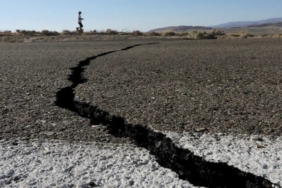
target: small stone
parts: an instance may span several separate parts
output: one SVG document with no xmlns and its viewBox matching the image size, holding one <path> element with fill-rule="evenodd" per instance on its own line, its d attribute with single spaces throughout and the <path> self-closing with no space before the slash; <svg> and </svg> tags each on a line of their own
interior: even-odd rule
<svg viewBox="0 0 282 188">
<path fill-rule="evenodd" d="M 129 184 L 130 186 L 134 185 L 134 181 L 130 181 Z"/>
<path fill-rule="evenodd" d="M 258 144 L 257 144 L 257 148 L 261 149 L 266 147 L 263 146 Z"/>
<path fill-rule="evenodd" d="M 90 187 L 94 187 L 97 186 L 94 182 L 90 182 L 89 185 Z"/>
<path fill-rule="evenodd" d="M 17 181 L 16 182 L 20 180 L 20 176 L 15 176 L 13 179 L 13 181 Z"/>
<path fill-rule="evenodd" d="M 205 131 L 209 129 L 205 128 L 197 128 L 196 131 L 199 132 Z"/>
<path fill-rule="evenodd" d="M 262 141 L 260 142 L 264 141 L 263 138 L 259 137 L 253 140 Z"/>
<path fill-rule="evenodd" d="M 10 171 L 9 169 L 6 173 L 6 176 L 10 177 L 14 174 L 14 170 L 12 168 Z"/>
<path fill-rule="evenodd" d="M 91 125 L 91 128 L 99 128 L 99 125 Z"/>
</svg>

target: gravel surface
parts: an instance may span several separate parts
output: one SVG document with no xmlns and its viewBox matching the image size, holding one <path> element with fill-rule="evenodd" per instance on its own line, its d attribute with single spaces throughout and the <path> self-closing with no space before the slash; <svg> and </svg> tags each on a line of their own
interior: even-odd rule
<svg viewBox="0 0 282 188">
<path fill-rule="evenodd" d="M 129 50 L 116 52 L 93 60 L 86 70 L 84 76 L 89 79 L 87 83 L 78 85 L 75 90 L 76 96 L 75 100 L 89 103 L 113 114 L 125 117 L 128 123 L 147 125 L 157 130 L 167 130 L 179 132 L 188 132 L 199 131 L 213 133 L 221 132 L 235 134 L 254 134 L 278 136 L 282 134 L 282 99 L 281 95 L 282 83 L 282 52 L 282 40 L 276 39 L 244 39 L 240 40 L 231 40 L 165 41 L 159 44 L 139 46 Z"/>
<path fill-rule="evenodd" d="M 90 56 L 98 55 L 98 54 L 113 50 L 119 50 L 125 47 L 136 44 L 136 41 L 116 41 L 112 42 L 106 41 L 96 41 L 94 42 L 64 42 L 42 43 L 0 44 L 0 113 L 0 137 L 24 137 L 28 139 L 33 138 L 41 138 L 60 139 L 72 141 L 77 140 L 95 140 L 105 142 L 127 142 L 127 139 L 117 139 L 107 134 L 100 128 L 89 126 L 89 120 L 81 118 L 74 113 L 64 109 L 55 106 L 56 94 L 60 89 L 72 84 L 68 80 L 68 76 L 71 72 L 70 68 L 74 67 L 82 60 Z"/>
<path fill-rule="evenodd" d="M 236 134 L 240 133 L 271 135 L 277 136 L 281 134 L 282 127 L 281 122 L 282 113 L 281 96 L 282 40 L 274 39 L 250 39 L 246 40 L 232 40 L 166 41 L 156 44 L 138 46 L 125 51 L 118 51 L 123 48 L 138 44 L 145 44 L 153 41 L 140 40 L 75 42 L 29 43 L 13 44 L 0 44 L 0 88 L 1 122 L 0 137 L 10 137 L 45 138 L 75 140 L 92 140 L 122 142 L 127 140 L 117 139 L 105 133 L 103 129 L 96 126 L 89 126 L 89 120 L 78 117 L 75 113 L 54 106 L 55 94 L 61 89 L 72 84 L 67 79 L 71 72 L 70 68 L 77 66 L 78 62 L 92 56 L 114 50 L 115 52 L 95 59 L 85 68 L 84 76 L 88 81 L 77 86 L 75 90 L 75 100 L 89 103 L 113 114 L 125 117 L 129 123 L 147 125 L 157 130 L 184 131 L 188 132 L 199 131 L 214 133 L 221 132 Z"/>
<path fill-rule="evenodd" d="M 179 179 L 177 174 L 168 169 L 161 167 L 156 161 L 154 157 L 145 150 L 132 145 L 108 144 L 103 144 L 95 142 L 87 143 L 80 142 L 71 144 L 67 142 L 57 141 L 52 141 L 32 140 L 26 141 L 7 139 L 2 139 L 0 142 L 0 187 L 10 188 L 23 187 L 59 187 L 70 188 L 75 187 L 79 188 L 102 187 L 106 188 L 121 187 L 134 187 L 138 188 L 143 187 L 178 187 L 189 188 L 196 187 L 186 181 Z"/>
<path fill-rule="evenodd" d="M 275 139 L 270 138 L 266 136 L 263 137 L 255 135 L 235 135 L 237 136 L 226 135 L 222 133 L 214 134 L 183 133 L 167 132 L 166 136 L 172 139 L 177 146 L 188 149 L 194 153 L 195 155 L 203 157 L 207 161 L 219 162 L 223 162 L 240 169 L 245 172 L 249 172 L 258 176 L 263 177 L 280 186 L 282 186 L 282 175 L 281 177 L 282 169 L 282 137 L 278 137 Z"/>
</svg>

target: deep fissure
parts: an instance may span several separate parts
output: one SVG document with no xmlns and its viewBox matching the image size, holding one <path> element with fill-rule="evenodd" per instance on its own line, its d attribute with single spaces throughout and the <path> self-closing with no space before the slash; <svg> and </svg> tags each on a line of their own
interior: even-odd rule
<svg viewBox="0 0 282 188">
<path fill-rule="evenodd" d="M 68 80 L 72 82 L 71 86 L 63 88 L 57 92 L 55 105 L 72 111 L 85 118 L 89 119 L 91 124 L 99 124 L 107 127 L 107 131 L 114 136 L 119 137 L 127 137 L 134 141 L 138 147 L 142 147 L 150 151 L 151 154 L 154 155 L 158 163 L 162 166 L 170 169 L 178 174 L 181 179 L 188 181 L 196 186 L 215 187 L 246 187 L 250 188 L 257 187 L 272 187 L 274 184 L 262 177 L 257 176 L 250 173 L 244 172 L 232 166 L 229 166 L 225 163 L 217 163 L 205 161 L 202 157 L 197 156 L 187 149 L 177 147 L 170 138 L 168 138 L 163 134 L 155 131 L 145 126 L 128 124 L 123 117 L 112 115 L 108 112 L 102 110 L 97 106 L 92 105 L 74 100 L 74 90 L 78 84 L 84 83 L 88 80 L 82 76 L 85 69 L 85 67 L 89 65 L 91 60 L 119 51 L 125 51 L 138 46 L 155 44 L 157 43 L 149 43 L 145 44 L 139 44 L 126 47 L 120 50 L 106 52 L 95 56 L 89 57 L 82 61 L 80 61 L 76 67 L 71 68 L 72 72 L 69 76 Z"/>
</svg>

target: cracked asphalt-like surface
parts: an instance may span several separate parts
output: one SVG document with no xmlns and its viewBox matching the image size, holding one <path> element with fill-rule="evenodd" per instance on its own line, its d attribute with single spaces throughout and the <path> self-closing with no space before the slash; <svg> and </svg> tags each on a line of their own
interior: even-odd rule
<svg viewBox="0 0 282 188">
<path fill-rule="evenodd" d="M 113 114 L 124 117 L 130 123 L 147 125 L 159 130 L 186 131 L 195 131 L 204 128 L 207 133 L 224 132 L 234 134 L 241 133 L 271 135 L 276 136 L 281 135 L 282 128 L 281 121 L 281 96 L 282 40 L 272 39 L 236 40 L 164 41 L 157 44 L 140 46 L 124 51 L 119 51 L 94 59 L 85 70 L 84 76 L 88 81 L 75 87 L 75 101 L 87 102 Z M 49 139 L 61 139 L 71 141 L 76 141 L 129 142 L 127 138 L 116 138 L 106 133 L 103 129 L 96 126 L 89 125 L 89 120 L 80 117 L 70 111 L 57 107 L 54 103 L 56 99 L 56 93 L 62 88 L 70 86 L 71 82 L 67 79 L 71 72 L 70 68 L 75 67 L 80 60 L 106 52 L 120 50 L 125 47 L 152 42 L 144 40 L 126 40 L 122 41 L 66 42 L 9 44 L 0 44 L 0 107 L 0 137 L 13 137 Z"/>
<path fill-rule="evenodd" d="M 0 138 L 21 137 L 25 139 L 59 139 L 71 141 L 87 141 L 92 140 L 104 142 L 128 142 L 128 139 L 117 139 L 105 133 L 105 131 L 99 128 L 89 126 L 89 120 L 80 117 L 76 114 L 68 110 L 60 108 L 55 105 L 56 98 L 56 94 L 60 89 L 72 85 L 67 76 L 71 74 L 70 68 L 75 67 L 79 61 L 87 57 L 113 50 L 119 50 L 130 45 L 134 45 L 136 41 L 117 41 L 111 42 L 105 41 L 97 42 L 64 42 L 42 43 L 0 44 L 0 104 L 1 108 L 0 115 Z"/>
<path fill-rule="evenodd" d="M 79 85 L 76 89 L 76 100 L 90 103 L 114 115 L 124 116 L 128 123 L 147 125 L 157 130 L 169 130 L 177 132 L 191 132 L 203 130 L 207 133 L 214 133 L 221 132 L 233 134 L 251 134 L 280 136 L 282 132 L 282 98 L 281 94 L 282 84 L 282 40 L 270 39 L 251 40 L 213 40 L 183 41 L 167 41 L 153 45 L 136 47 L 128 51 L 113 53 L 98 59 L 89 65 L 84 74 L 89 80 L 87 83 Z"/>
</svg>

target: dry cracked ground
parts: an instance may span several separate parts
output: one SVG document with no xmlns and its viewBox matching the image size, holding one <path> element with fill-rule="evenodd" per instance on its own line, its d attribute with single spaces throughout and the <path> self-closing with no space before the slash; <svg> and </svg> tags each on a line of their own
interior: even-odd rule
<svg viewBox="0 0 282 188">
<path fill-rule="evenodd" d="M 160 41 L 144 40 L 128 40 L 77 42 L 57 42 L 9 44 L 0 44 L 0 111 L 0 138 L 40 139 L 56 139 L 70 141 L 89 141 L 119 143 L 134 143 L 139 147 L 143 147 L 149 150 L 151 154 L 155 156 L 160 164 L 177 172 L 181 178 L 195 181 L 199 185 L 212 185 L 216 187 L 225 182 L 222 186 L 235 186 L 227 180 L 218 178 L 228 172 L 232 172 L 228 178 L 243 177 L 246 187 L 252 187 L 249 181 L 270 183 L 249 174 L 245 174 L 234 168 L 222 163 L 215 165 L 192 155 L 190 151 L 177 148 L 172 141 L 156 131 L 213 133 L 260 135 L 276 137 L 282 135 L 281 113 L 282 59 L 282 40 L 272 39 L 210 40 L 168 40 Z M 195 169 L 186 169 L 186 163 Z M 206 178 L 211 173 L 215 178 Z M 210 183 L 203 184 L 199 181 L 206 181 Z M 185 159 L 193 160 L 188 163 Z M 187 178 L 182 175 L 186 173 Z M 109 128 L 109 132 L 104 129 Z"/>
<path fill-rule="evenodd" d="M 71 83 L 67 79 L 71 72 L 70 68 L 75 67 L 81 59 L 111 50 L 116 50 L 124 46 L 131 44 L 131 42 L 104 42 L 95 43 L 85 42 L 81 43 L 77 42 L 31 43 L 11 44 L 0 44 L 0 62 L 1 69 L 0 86 L 0 102 L 1 110 L 0 117 L 1 121 L 0 138 L 22 137 L 24 139 L 60 139 L 72 141 L 85 140 L 95 140 L 104 142 L 108 142 L 112 139 L 109 135 L 105 134 L 103 130 L 90 128 L 88 119 L 81 118 L 74 113 L 68 110 L 60 108 L 55 105 L 56 97 L 56 93 L 62 88 L 69 86 Z"/>
<path fill-rule="evenodd" d="M 254 134 L 278 136 L 282 134 L 282 99 L 281 95 L 282 77 L 282 52 L 282 40 L 262 40 L 223 40 L 189 41 L 169 41 L 156 44 L 139 46 L 128 51 L 113 53 L 95 60 L 85 71 L 84 76 L 90 80 L 86 83 L 79 85 L 75 90 L 76 100 L 91 103 L 112 114 L 124 117 L 128 123 L 146 125 L 156 130 L 169 130 L 179 132 L 192 132 L 202 130 L 211 133 L 220 132 L 234 134 Z"/>
<path fill-rule="evenodd" d="M 108 134 L 101 128 L 91 125 L 89 121 L 66 109 L 62 109 L 55 105 L 56 94 L 59 90 L 72 84 L 67 78 L 71 73 L 71 68 L 76 67 L 79 61 L 111 51 L 112 53 L 93 59 L 82 74 L 88 81 L 80 84 L 74 89 L 75 101 L 86 102 L 114 115 L 124 117 L 128 123 L 148 126 L 156 130 L 169 130 L 179 132 L 189 132 L 200 131 L 214 133 L 220 132 L 234 134 L 242 133 L 278 136 L 282 134 L 282 99 L 281 95 L 282 75 L 282 41 L 275 39 L 250 39 L 246 40 L 201 40 L 197 41 L 185 40 L 169 40 L 161 42 L 157 41 L 135 40 L 80 42 L 26 43 L 16 44 L 0 44 L 0 76 L 0 102 L 1 110 L 0 138 L 11 137 L 58 139 L 73 141 L 77 140 L 111 142 L 130 142 L 125 138 L 116 138 Z M 119 50 L 130 46 L 134 47 L 123 51 Z"/>
</svg>

